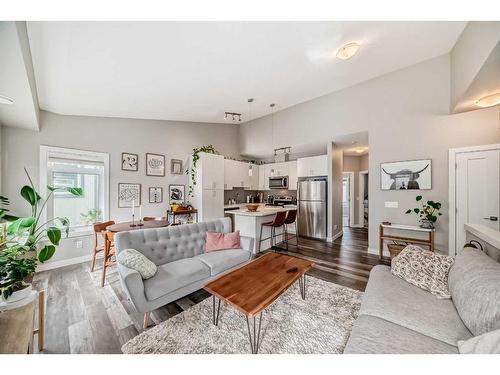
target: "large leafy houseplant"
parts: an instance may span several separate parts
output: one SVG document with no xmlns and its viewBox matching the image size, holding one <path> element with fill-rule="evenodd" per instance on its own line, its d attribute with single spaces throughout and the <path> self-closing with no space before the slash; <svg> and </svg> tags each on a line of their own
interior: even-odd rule
<svg viewBox="0 0 500 375">
<path fill-rule="evenodd" d="M 215 154 L 219 154 L 219 152 L 215 149 L 213 145 L 208 145 L 206 146 L 202 146 L 198 148 L 193 149 L 192 159 L 192 163 L 190 167 L 186 169 L 186 174 L 190 174 L 191 182 L 189 185 L 188 194 L 189 197 L 193 197 L 194 184 L 196 186 L 196 166 L 197 162 L 200 158 L 200 152 Z"/>
<path fill-rule="evenodd" d="M 19 194 L 28 202 L 31 208 L 30 216 L 18 218 L 8 214 L 6 207 L 9 203 L 7 198 L 2 196 L 0 210 L 0 220 L 8 221 L 6 242 L 0 246 L 0 293 L 6 300 L 14 292 L 28 286 L 25 282 L 26 278 L 33 275 L 39 262 L 43 263 L 50 259 L 54 254 L 62 236 L 61 228 L 55 225 L 59 222 L 67 237 L 69 233 L 69 220 L 64 217 L 57 217 L 41 222 L 42 213 L 47 203 L 55 191 L 65 191 L 77 196 L 82 196 L 83 192 L 81 188 L 56 188 L 48 185 L 49 194 L 44 200 L 36 190 L 30 176 L 24 169 L 30 184 L 22 187 Z"/>
<path fill-rule="evenodd" d="M 438 217 L 442 215 L 439 211 L 442 205 L 441 203 L 430 200 L 428 200 L 425 204 L 421 195 L 416 196 L 416 201 L 420 202 L 420 206 L 412 209 L 407 209 L 406 214 L 416 213 L 419 217 L 420 225 L 422 228 L 433 229 L 437 221 Z"/>
</svg>

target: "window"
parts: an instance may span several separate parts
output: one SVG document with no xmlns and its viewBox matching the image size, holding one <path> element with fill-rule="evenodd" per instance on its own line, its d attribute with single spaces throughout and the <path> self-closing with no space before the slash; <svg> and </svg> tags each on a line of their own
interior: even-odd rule
<svg viewBox="0 0 500 375">
<path fill-rule="evenodd" d="M 41 146 L 40 171 L 40 186 L 45 187 L 42 196 L 46 196 L 48 192 L 46 188 L 47 185 L 59 188 L 75 187 L 82 188 L 83 194 L 80 198 L 64 191 L 55 191 L 51 199 L 47 204 L 45 215 L 50 218 L 65 217 L 70 220 L 70 235 L 76 236 L 86 234 L 92 230 L 92 223 L 108 220 L 109 216 L 109 154 L 45 146 Z"/>
</svg>

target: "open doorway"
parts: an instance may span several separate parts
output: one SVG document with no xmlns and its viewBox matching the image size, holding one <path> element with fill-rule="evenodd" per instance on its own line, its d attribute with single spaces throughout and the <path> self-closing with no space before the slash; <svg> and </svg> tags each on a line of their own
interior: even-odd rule
<svg viewBox="0 0 500 375">
<path fill-rule="evenodd" d="M 352 204 L 354 201 L 354 172 L 343 172 L 342 191 L 343 195 L 342 199 L 343 225 L 345 227 L 350 227 L 354 222 L 354 207 Z"/>
<path fill-rule="evenodd" d="M 369 196 L 368 192 L 369 182 L 369 174 L 368 170 L 364 170 L 359 172 L 359 213 L 360 223 L 364 227 L 368 227 L 369 219 Z"/>
</svg>

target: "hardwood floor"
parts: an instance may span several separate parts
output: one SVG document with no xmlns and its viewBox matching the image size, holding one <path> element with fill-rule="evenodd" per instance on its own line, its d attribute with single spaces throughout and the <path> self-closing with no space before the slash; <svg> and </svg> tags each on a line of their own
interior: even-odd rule
<svg viewBox="0 0 500 375">
<path fill-rule="evenodd" d="M 43 272 L 35 275 L 34 284 L 37 289 L 47 289 L 46 306 L 46 330 L 45 353 L 121 353 L 121 346 L 141 331 L 142 315 L 137 313 L 122 289 L 115 266 L 108 269 L 105 287 L 100 288 L 100 267 L 90 273 L 90 262 Z M 368 242 L 366 229 L 346 229 L 344 236 L 331 243 L 300 239 L 298 247 L 292 244 L 295 240 L 291 238 L 288 251 L 281 245 L 277 251 L 314 261 L 316 265 L 309 275 L 359 290 L 364 290 L 370 269 L 377 264 L 390 264 L 390 260 L 386 259 L 379 261 L 378 257 L 367 253 Z M 162 307 L 152 312 L 151 317 L 155 323 L 160 323 L 210 296 L 207 292 L 200 290 L 179 300 Z"/>
</svg>

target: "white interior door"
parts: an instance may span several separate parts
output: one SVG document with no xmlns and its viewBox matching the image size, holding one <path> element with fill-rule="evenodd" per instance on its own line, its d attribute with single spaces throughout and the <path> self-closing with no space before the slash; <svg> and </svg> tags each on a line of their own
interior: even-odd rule
<svg viewBox="0 0 500 375">
<path fill-rule="evenodd" d="M 496 230 L 500 230 L 499 222 L 500 172 L 500 150 L 490 150 L 486 151 L 479 151 L 456 153 L 456 250 L 458 254 L 462 249 L 465 242 L 465 237 L 464 224 L 468 223 L 473 224 L 480 224 Z"/>
</svg>

